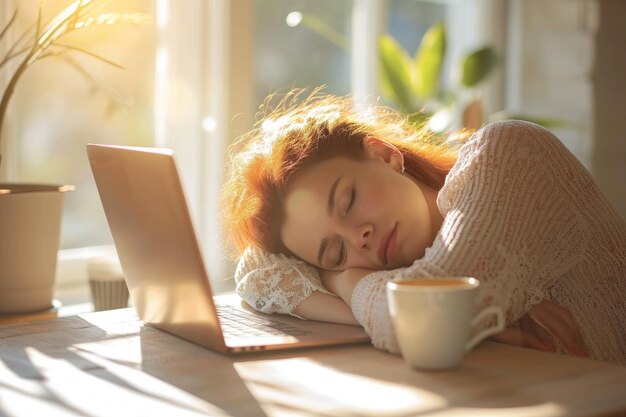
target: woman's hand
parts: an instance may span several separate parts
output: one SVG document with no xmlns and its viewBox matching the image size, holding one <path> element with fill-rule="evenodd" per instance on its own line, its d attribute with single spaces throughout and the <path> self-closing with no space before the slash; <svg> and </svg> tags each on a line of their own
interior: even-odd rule
<svg viewBox="0 0 626 417">
<path fill-rule="evenodd" d="M 520 320 L 520 329 L 508 328 L 490 338 L 503 343 L 553 352 L 557 351 L 553 340 L 559 340 L 565 347 L 570 354 L 583 357 L 588 357 L 588 352 L 581 334 L 569 310 L 559 305 L 544 300 L 530 309 Z"/>
<path fill-rule="evenodd" d="M 323 284 L 326 289 L 338 296 L 350 307 L 353 290 L 361 279 L 370 273 L 376 272 L 372 270 L 361 268 L 352 268 L 342 271 L 337 271 L 319 270 L 320 276 Z"/>
</svg>

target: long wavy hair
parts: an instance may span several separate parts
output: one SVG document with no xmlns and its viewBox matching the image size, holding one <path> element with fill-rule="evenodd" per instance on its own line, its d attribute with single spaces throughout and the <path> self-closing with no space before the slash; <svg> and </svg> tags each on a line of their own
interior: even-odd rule
<svg viewBox="0 0 626 417">
<path fill-rule="evenodd" d="M 339 97 L 322 93 L 317 89 L 309 93 L 305 90 L 294 90 L 280 97 L 277 105 L 271 106 L 272 100 L 276 100 L 277 96 L 270 96 L 261 108 L 260 117 L 253 130 L 243 136 L 229 148 L 230 165 L 222 193 L 221 220 L 222 232 L 237 258 L 249 246 L 255 246 L 273 253 L 291 254 L 281 240 L 280 233 L 284 219 L 284 198 L 287 185 L 292 175 L 304 168 L 332 157 L 339 156 L 361 159 L 365 157 L 362 143 L 366 137 L 375 137 L 395 146 L 403 154 L 406 171 L 428 187 L 438 190 L 444 185 L 445 177 L 455 162 L 457 153 L 455 148 L 448 145 L 445 140 L 410 122 L 409 117 L 382 105 L 366 105 L 360 106 L 348 97 Z"/>
</svg>

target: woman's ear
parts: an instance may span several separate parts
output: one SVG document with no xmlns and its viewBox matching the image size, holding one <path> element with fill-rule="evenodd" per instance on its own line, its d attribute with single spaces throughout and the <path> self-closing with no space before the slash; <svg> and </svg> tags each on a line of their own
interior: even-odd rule
<svg viewBox="0 0 626 417">
<path fill-rule="evenodd" d="M 377 159 L 382 161 L 389 165 L 395 170 L 399 172 L 403 172 L 404 164 L 404 158 L 401 152 L 393 145 L 374 137 L 366 137 L 363 141 L 363 147 L 366 156 L 371 159 Z"/>
</svg>

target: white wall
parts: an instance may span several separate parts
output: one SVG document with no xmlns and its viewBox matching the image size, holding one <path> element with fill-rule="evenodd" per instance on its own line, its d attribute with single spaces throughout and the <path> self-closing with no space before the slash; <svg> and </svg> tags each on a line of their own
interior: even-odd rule
<svg viewBox="0 0 626 417">
<path fill-rule="evenodd" d="M 592 79 L 594 83 L 594 114 L 595 124 L 593 134 L 594 142 L 592 158 L 593 173 L 603 190 L 615 204 L 626 219 L 626 29 L 626 2 L 622 0 L 600 0 L 599 5 L 599 29 L 596 37 L 595 64 Z"/>
<path fill-rule="evenodd" d="M 556 133 L 570 150 L 579 158 L 588 169 L 592 169 L 591 158 L 593 147 L 593 87 L 591 79 L 597 18 L 597 5 L 595 1 L 579 0 L 512 0 L 509 9 L 509 49 L 515 56 L 513 60 L 509 60 L 508 109 L 536 116 L 563 119 L 573 123 L 573 127 L 554 129 Z"/>
<path fill-rule="evenodd" d="M 510 56 L 507 65 L 507 109 L 543 117 L 554 117 L 572 122 L 573 127 L 553 129 L 565 144 L 593 174 L 603 190 L 626 218 L 626 136 L 623 132 L 626 119 L 626 48 L 626 0 L 510 0 L 508 4 L 508 48 Z"/>
</svg>

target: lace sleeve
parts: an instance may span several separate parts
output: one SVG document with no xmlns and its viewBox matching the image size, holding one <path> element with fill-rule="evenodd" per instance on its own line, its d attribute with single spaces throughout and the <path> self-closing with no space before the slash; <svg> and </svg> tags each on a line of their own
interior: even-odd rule
<svg viewBox="0 0 626 417">
<path fill-rule="evenodd" d="M 235 274 L 235 279 L 237 283 L 236 291 L 239 296 L 255 309 L 264 313 L 276 313 L 296 315 L 291 312 L 302 301 L 311 295 L 312 291 L 319 291 L 323 293 L 330 294 L 323 286 L 316 268 L 300 260 L 281 254 L 273 254 L 257 248 L 248 247 L 239 261 Z"/>
</svg>

